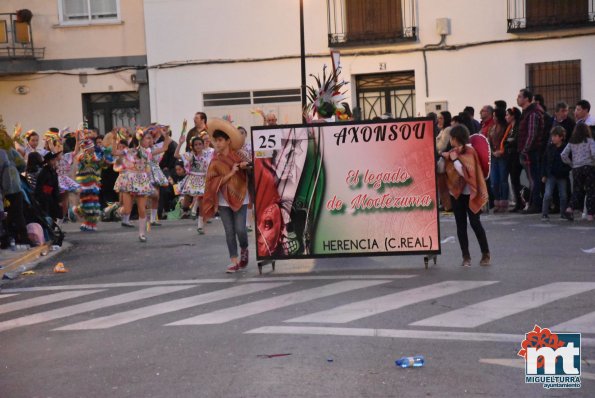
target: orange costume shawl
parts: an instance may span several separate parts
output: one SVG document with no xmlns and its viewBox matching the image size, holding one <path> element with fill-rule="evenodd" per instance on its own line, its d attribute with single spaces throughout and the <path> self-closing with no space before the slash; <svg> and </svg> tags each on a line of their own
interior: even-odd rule
<svg viewBox="0 0 595 398">
<path fill-rule="evenodd" d="M 234 164 L 246 161 L 248 161 L 243 154 L 232 150 L 226 156 L 216 153 L 212 159 L 206 174 L 205 191 L 202 201 L 203 211 L 202 215 L 207 219 L 212 218 L 218 210 L 218 192 L 220 191 L 232 210 L 237 212 L 242 206 L 247 193 L 247 174 L 245 170 L 238 170 L 226 183 L 222 184 L 222 179 L 231 172 Z"/>
<path fill-rule="evenodd" d="M 464 178 L 459 174 L 455 168 L 453 162 L 450 158 L 446 159 L 445 167 L 447 178 L 447 186 L 452 195 L 457 199 L 461 194 L 465 186 L 468 185 L 470 190 L 469 208 L 474 213 L 478 213 L 488 200 L 488 193 L 486 184 L 477 153 L 470 145 L 465 146 L 465 152 L 458 155 L 458 160 L 462 163 Z"/>
</svg>

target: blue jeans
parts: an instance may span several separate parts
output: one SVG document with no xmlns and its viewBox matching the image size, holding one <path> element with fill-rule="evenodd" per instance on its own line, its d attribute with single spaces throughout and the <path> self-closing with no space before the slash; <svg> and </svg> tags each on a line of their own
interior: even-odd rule
<svg viewBox="0 0 595 398">
<path fill-rule="evenodd" d="M 240 249 L 248 249 L 248 239 L 246 225 L 247 205 L 243 205 L 236 213 L 230 207 L 224 206 L 220 206 L 218 210 L 223 224 L 226 236 L 226 241 L 230 258 L 238 257 L 237 240 L 239 240 Z"/>
<path fill-rule="evenodd" d="M 567 205 L 567 194 L 566 187 L 567 183 L 566 178 L 547 177 L 545 184 L 545 191 L 543 201 L 542 211 L 542 215 L 548 215 L 550 205 L 552 200 L 554 189 L 557 185 L 560 199 L 560 211 L 562 215 L 566 209 Z"/>
<path fill-rule="evenodd" d="M 508 160 L 504 157 L 492 157 L 492 162 L 490 176 L 493 191 L 494 195 L 494 200 L 504 201 L 508 201 L 509 197 L 508 170 Z"/>
</svg>

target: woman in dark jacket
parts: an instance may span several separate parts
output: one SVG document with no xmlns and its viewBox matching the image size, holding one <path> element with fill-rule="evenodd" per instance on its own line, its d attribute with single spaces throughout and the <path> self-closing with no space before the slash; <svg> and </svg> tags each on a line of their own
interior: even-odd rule
<svg viewBox="0 0 595 398">
<path fill-rule="evenodd" d="M 523 211 L 523 205 L 521 195 L 521 186 L 520 177 L 522 170 L 518 154 L 517 145 L 521 114 L 520 110 L 517 107 L 507 108 L 505 117 L 508 124 L 502 141 L 503 145 L 502 148 L 508 160 L 507 166 L 514 195 L 515 201 L 515 207 L 510 211 L 515 212 Z"/>
</svg>

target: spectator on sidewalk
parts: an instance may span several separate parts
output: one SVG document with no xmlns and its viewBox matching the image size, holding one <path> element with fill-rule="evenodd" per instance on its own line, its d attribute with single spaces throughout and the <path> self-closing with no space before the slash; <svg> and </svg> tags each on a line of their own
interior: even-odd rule
<svg viewBox="0 0 595 398">
<path fill-rule="evenodd" d="M 565 141 L 565 137 L 566 133 L 563 127 L 557 126 L 551 130 L 551 142 L 546 148 L 542 172 L 542 181 L 545 185 L 545 190 L 542 208 L 542 221 L 549 222 L 549 212 L 554 192 L 554 188 L 557 187 L 561 212 L 561 218 L 568 218 L 564 211 L 567 205 L 567 190 L 566 185 L 569 174 L 571 168 L 563 162 L 561 155 L 566 146 Z"/>
<path fill-rule="evenodd" d="M 517 97 L 517 103 L 523 110 L 520 123 L 518 142 L 518 150 L 521 162 L 526 172 L 529 183 L 530 194 L 529 207 L 523 212 L 527 214 L 536 214 L 541 212 L 542 205 L 541 194 L 541 137 L 544 125 L 543 116 L 543 110 L 539 104 L 532 102 L 533 98 L 533 94 L 527 89 L 521 89 Z"/>
<path fill-rule="evenodd" d="M 9 203 L 8 212 L 6 222 L 8 233 L 8 238 L 14 238 L 16 244 L 22 244 L 27 245 L 31 244 L 28 236 L 24 214 L 24 195 L 21 185 L 20 172 L 25 171 L 25 161 L 19 153 L 14 147 L 14 142 L 5 130 L 0 129 L 0 150 L 2 150 L 0 157 L 0 183 L 2 187 L 3 196 Z M 3 242 L 3 246 L 6 247 L 8 242 Z"/>
<path fill-rule="evenodd" d="M 196 112 L 194 119 L 194 127 L 189 130 L 186 139 L 186 152 L 190 152 L 192 148 L 191 147 L 191 141 L 193 137 L 201 136 L 203 132 L 206 132 L 207 126 L 207 117 L 206 113 L 202 112 Z"/>
<path fill-rule="evenodd" d="M 463 112 L 469 116 L 470 122 L 472 127 L 473 128 L 469 130 L 470 134 L 474 134 L 480 131 L 481 125 L 479 121 L 478 121 L 474 118 L 475 110 L 472 106 L 466 106 L 463 111 Z"/>
<path fill-rule="evenodd" d="M 25 170 L 25 177 L 32 191 L 35 191 L 38 176 L 40 173 L 44 163 L 44 160 L 41 154 L 37 152 L 33 152 L 29 154 L 27 160 L 27 164 Z"/>
<path fill-rule="evenodd" d="M 492 190 L 494 197 L 494 203 L 495 207 L 494 212 L 508 212 L 509 187 L 508 180 L 508 162 L 507 155 L 503 147 L 503 139 L 508 126 L 506 119 L 506 111 L 498 107 L 494 112 L 493 119 L 495 122 L 488 132 L 488 140 L 490 144 L 492 155 L 492 159 L 490 179 L 492 186 Z"/>
<path fill-rule="evenodd" d="M 567 217 L 571 222 L 573 219 L 573 211 L 583 209 L 583 204 L 586 200 L 587 216 L 588 221 L 592 221 L 595 214 L 595 144 L 589 126 L 582 122 L 578 122 L 572 135 L 572 139 L 561 154 L 561 157 L 564 162 L 572 167 L 573 185 L 573 194 L 566 212 Z"/>
<path fill-rule="evenodd" d="M 565 140 L 567 144 L 570 139 L 576 123 L 574 120 L 569 117 L 569 109 L 568 105 L 564 102 L 558 102 L 556 106 L 552 122 L 552 127 L 560 126 L 564 128 L 566 133 Z"/>
</svg>

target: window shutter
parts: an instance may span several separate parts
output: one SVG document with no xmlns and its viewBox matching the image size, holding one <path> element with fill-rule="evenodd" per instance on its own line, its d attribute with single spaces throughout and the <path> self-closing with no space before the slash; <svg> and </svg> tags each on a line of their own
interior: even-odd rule
<svg viewBox="0 0 595 398">
<path fill-rule="evenodd" d="M 582 22 L 586 22 L 588 18 L 588 0 L 526 0 L 526 9 L 527 27 L 543 26 L 549 24 L 569 24 Z"/>
<path fill-rule="evenodd" d="M 87 0 L 62 0 L 63 21 L 89 19 L 89 13 L 88 4 Z"/>
<path fill-rule="evenodd" d="M 346 0 L 347 40 L 349 41 L 372 40 L 385 39 L 397 37 L 402 35 L 403 25 L 403 18 L 401 4 L 401 0 Z"/>
<path fill-rule="evenodd" d="M 117 0 L 94 0 L 90 2 L 91 6 L 91 13 L 92 19 L 112 19 L 117 18 Z"/>
</svg>

